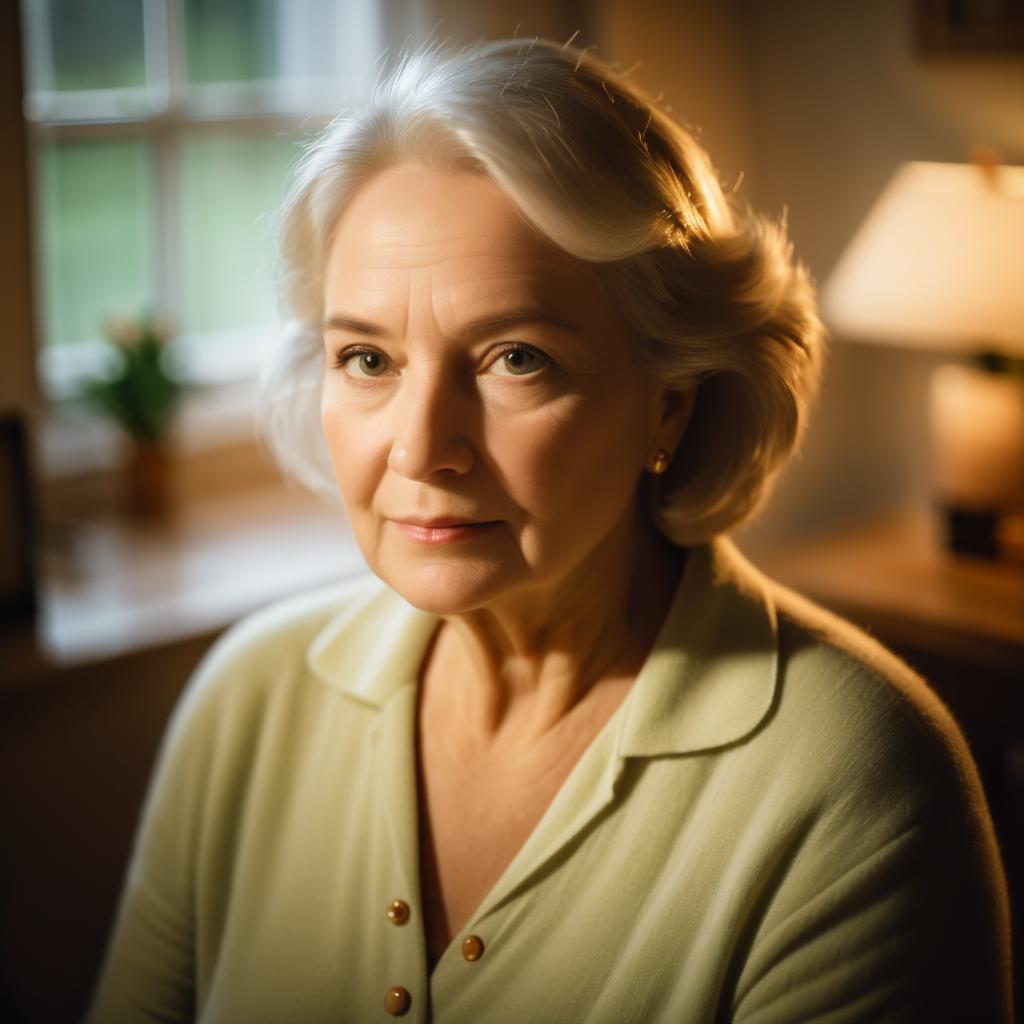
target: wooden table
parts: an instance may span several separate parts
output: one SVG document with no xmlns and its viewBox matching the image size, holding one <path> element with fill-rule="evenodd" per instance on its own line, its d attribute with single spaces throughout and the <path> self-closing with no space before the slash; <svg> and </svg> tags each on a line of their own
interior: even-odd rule
<svg viewBox="0 0 1024 1024">
<path fill-rule="evenodd" d="M 867 628 L 893 646 L 950 658 L 982 669 L 1015 674 L 1024 687 L 1024 563 L 953 554 L 943 546 L 938 518 L 921 511 L 901 511 L 813 538 L 803 543 L 749 548 L 750 556 L 768 575 Z"/>
</svg>

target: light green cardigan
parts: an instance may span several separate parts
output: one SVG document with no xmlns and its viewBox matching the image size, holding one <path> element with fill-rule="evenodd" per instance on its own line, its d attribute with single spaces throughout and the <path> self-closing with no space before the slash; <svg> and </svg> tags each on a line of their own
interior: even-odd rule
<svg viewBox="0 0 1024 1024">
<path fill-rule="evenodd" d="M 372 578 L 289 600 L 244 620 L 217 643 L 194 677 L 169 728 L 145 810 L 111 946 L 89 1020 L 101 1023 L 190 1020 L 247 1024 L 387 1021 L 387 991 L 401 985 L 412 997 L 405 1019 L 453 1024 L 620 1024 L 624 1022 L 991 1021 L 1009 1019 L 1009 928 L 1005 884 L 985 800 L 963 738 L 940 702 L 911 671 L 862 633 L 763 578 L 725 538 L 693 549 L 661 635 L 627 697 L 582 757 L 522 849 L 429 976 L 419 909 L 414 722 L 417 668 L 437 622 Z M 412 909 L 406 924 L 391 923 L 386 910 L 397 897 Z M 471 963 L 461 953 L 467 935 L 480 937 L 484 954 Z"/>
</svg>

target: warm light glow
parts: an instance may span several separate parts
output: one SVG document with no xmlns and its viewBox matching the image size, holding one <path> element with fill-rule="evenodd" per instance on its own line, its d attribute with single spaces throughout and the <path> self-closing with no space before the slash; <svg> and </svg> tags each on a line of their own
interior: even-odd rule
<svg viewBox="0 0 1024 1024">
<path fill-rule="evenodd" d="M 1024 405 L 1021 381 L 1012 375 L 990 373 L 967 366 L 947 365 L 937 368 L 931 379 L 930 402 L 934 480 L 938 496 L 951 505 L 966 509 L 991 510 L 1024 510 Z"/>
<path fill-rule="evenodd" d="M 924 348 L 934 351 L 976 351 L 985 347 L 1024 356 L 1024 167 L 911 163 L 901 166 L 870 211 L 823 288 L 822 303 L 826 319 L 834 332 L 851 340 Z"/>
</svg>

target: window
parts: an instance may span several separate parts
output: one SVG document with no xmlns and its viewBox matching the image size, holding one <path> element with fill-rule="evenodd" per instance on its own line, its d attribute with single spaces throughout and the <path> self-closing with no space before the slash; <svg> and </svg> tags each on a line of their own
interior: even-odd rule
<svg viewBox="0 0 1024 1024">
<path fill-rule="evenodd" d="M 275 319 L 273 214 L 300 141 L 322 125 L 349 93 L 371 74 L 383 50 L 376 0 L 22 0 L 26 74 L 25 112 L 30 129 L 30 157 L 35 187 L 36 270 L 41 379 L 52 396 L 68 393 L 82 374 L 96 370 L 102 349 L 98 342 L 107 319 L 156 311 L 168 317 L 175 331 L 175 354 L 188 376 L 201 381 L 220 381 L 252 374 Z"/>
</svg>

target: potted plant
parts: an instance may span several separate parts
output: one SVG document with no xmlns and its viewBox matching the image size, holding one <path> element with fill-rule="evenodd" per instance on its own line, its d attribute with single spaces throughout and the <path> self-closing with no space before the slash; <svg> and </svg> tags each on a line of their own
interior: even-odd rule
<svg viewBox="0 0 1024 1024">
<path fill-rule="evenodd" d="M 104 327 L 110 362 L 106 374 L 85 380 L 83 396 L 89 403 L 113 419 L 127 435 L 130 445 L 125 497 L 129 513 L 150 517 L 167 510 L 170 499 L 169 462 L 165 446 L 167 428 L 185 387 L 167 367 L 166 347 L 170 331 L 152 316 L 112 320 Z"/>
</svg>

